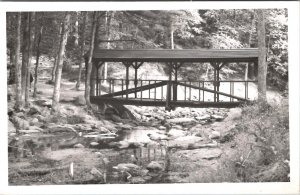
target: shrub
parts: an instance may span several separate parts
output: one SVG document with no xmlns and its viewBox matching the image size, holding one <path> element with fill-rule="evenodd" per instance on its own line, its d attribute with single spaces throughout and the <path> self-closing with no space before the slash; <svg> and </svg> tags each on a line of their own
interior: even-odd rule
<svg viewBox="0 0 300 195">
<path fill-rule="evenodd" d="M 287 104 L 277 105 L 270 105 L 265 102 L 257 103 L 253 105 L 244 107 L 242 118 L 238 125 L 238 128 L 245 138 L 236 139 L 240 151 L 236 157 L 236 162 L 238 169 L 243 171 L 244 181 L 287 181 L 288 179 L 287 175 L 289 172 L 289 166 L 282 162 L 289 161 L 289 123 L 288 106 Z"/>
</svg>

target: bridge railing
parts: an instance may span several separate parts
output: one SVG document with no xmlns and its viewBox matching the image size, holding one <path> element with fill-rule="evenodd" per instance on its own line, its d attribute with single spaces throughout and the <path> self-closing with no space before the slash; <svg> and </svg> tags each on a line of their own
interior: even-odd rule
<svg viewBox="0 0 300 195">
<path fill-rule="evenodd" d="M 252 81 L 231 80 L 225 81 L 205 81 L 201 80 L 195 81 L 187 81 L 179 80 L 176 82 L 171 80 L 171 101 L 181 101 L 185 102 L 189 101 L 208 102 L 232 102 L 244 100 L 251 100 L 256 99 L 256 81 L 250 80 Z M 95 91 L 94 95 L 97 96 L 132 99 L 163 101 L 167 99 L 167 85 L 169 81 L 165 80 L 140 80 L 128 79 L 130 80 L 122 79 L 98 79 L 95 83 Z"/>
</svg>

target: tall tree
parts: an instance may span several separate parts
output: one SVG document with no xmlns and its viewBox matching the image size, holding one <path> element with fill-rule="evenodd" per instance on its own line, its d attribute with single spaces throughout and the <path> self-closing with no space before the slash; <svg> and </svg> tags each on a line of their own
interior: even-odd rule
<svg viewBox="0 0 300 195">
<path fill-rule="evenodd" d="M 94 49 L 95 36 L 97 19 L 97 12 L 94 12 L 93 15 L 93 21 L 91 35 L 91 39 L 89 52 L 88 61 L 87 71 L 85 85 L 85 95 L 86 103 L 88 107 L 91 107 L 90 98 L 90 94 L 91 88 L 90 83 L 92 68 L 92 57 Z"/>
<path fill-rule="evenodd" d="M 58 61 L 60 48 L 58 48 L 57 52 L 56 50 L 55 59 L 53 65 L 52 73 L 51 82 L 51 83 L 55 83 L 56 69 L 57 71 L 58 64 L 59 62 Z M 59 29 L 59 35 L 62 36 L 62 28 L 63 24 L 61 22 Z"/>
<path fill-rule="evenodd" d="M 31 73 L 30 69 L 32 61 L 32 55 L 34 43 L 35 33 L 35 12 L 31 12 L 30 14 L 29 12 L 29 20 L 28 24 L 29 26 L 28 43 L 28 56 L 27 60 L 28 60 L 27 64 L 26 77 L 26 82 L 25 99 L 25 106 L 29 106 L 29 95 L 31 84 L 30 79 Z"/>
<path fill-rule="evenodd" d="M 79 90 L 81 81 L 82 68 L 82 64 L 83 64 L 85 60 L 84 61 L 84 57 L 85 37 L 86 25 L 87 17 L 87 12 L 83 12 L 83 20 L 81 36 L 81 49 L 80 53 L 81 57 L 79 65 L 79 70 L 78 77 L 76 85 L 76 89 Z"/>
<path fill-rule="evenodd" d="M 36 60 L 35 73 L 34 86 L 33 97 L 36 97 L 37 92 L 37 88 L 38 72 L 39 61 L 40 53 L 40 44 L 42 39 L 43 29 L 44 25 L 43 27 L 43 20 L 42 18 L 41 24 L 38 35 L 37 45 L 36 52 Z M 43 15 L 42 16 L 43 18 Z"/>
<path fill-rule="evenodd" d="M 70 16 L 70 12 L 66 12 L 64 17 L 64 21 L 62 25 L 62 29 L 61 33 L 59 50 L 57 62 L 58 63 L 57 66 L 56 70 L 54 88 L 52 102 L 52 113 L 57 112 L 59 108 L 60 90 L 61 77 L 62 73 L 63 61 L 65 51 L 65 47 L 67 42 L 69 29 Z"/>
<path fill-rule="evenodd" d="M 17 14 L 17 21 L 16 38 L 15 47 L 14 52 L 15 50 L 14 64 L 16 68 L 15 69 L 16 90 L 16 98 L 15 109 L 19 111 L 22 106 L 22 88 L 21 73 L 20 54 L 20 48 L 21 30 L 21 14 L 19 11 Z"/>
<path fill-rule="evenodd" d="M 115 12 L 112 12 L 106 11 L 105 18 L 105 33 L 107 41 L 106 45 L 106 49 L 110 49 L 110 42 L 109 42 L 111 38 L 111 29 L 110 31 L 111 27 L 111 23 L 112 17 L 114 13 Z M 102 73 L 102 68 L 103 70 L 103 74 L 104 84 L 106 84 L 107 80 L 106 81 L 107 77 L 107 62 L 105 62 L 103 66 L 100 69 L 100 73 Z"/>
<path fill-rule="evenodd" d="M 22 68 L 21 72 L 22 72 L 21 78 L 22 84 L 22 99 L 23 103 L 21 104 L 24 104 L 25 100 L 25 95 L 27 79 L 27 72 L 29 52 L 29 20 L 30 20 L 29 16 L 29 12 L 25 12 L 24 14 L 23 12 L 24 17 L 24 21 L 23 38 L 22 55 Z"/>
<path fill-rule="evenodd" d="M 266 56 L 266 52 L 265 33 L 265 25 L 264 10 L 260 9 L 257 10 L 258 22 L 258 29 L 257 27 L 258 33 L 258 47 L 259 51 L 258 68 L 258 101 L 265 101 L 266 99 L 266 77 L 267 73 Z"/>
</svg>

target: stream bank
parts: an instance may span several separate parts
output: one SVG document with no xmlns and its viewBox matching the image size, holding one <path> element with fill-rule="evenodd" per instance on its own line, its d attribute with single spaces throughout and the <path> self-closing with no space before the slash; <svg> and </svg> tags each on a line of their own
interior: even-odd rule
<svg viewBox="0 0 300 195">
<path fill-rule="evenodd" d="M 174 111 L 167 112 L 162 108 L 129 106 L 128 108 L 138 120 L 123 119 L 116 115 L 107 120 L 98 118 L 97 113 L 89 114 L 83 106 L 74 105 L 74 103 L 67 102 L 62 105 L 60 116 L 50 117 L 49 113 L 49 104 L 45 101 L 38 100 L 33 102 L 30 109 L 12 115 L 14 123 L 23 128 L 17 136 L 14 132 L 9 132 L 9 140 L 10 144 L 9 151 L 9 181 L 10 185 L 28 184 L 80 184 L 103 183 L 179 183 L 198 182 L 211 182 L 205 179 L 209 172 L 214 173 L 218 170 L 224 154 L 224 146 L 230 142 L 230 133 L 234 125 L 234 118 L 240 117 L 241 109 L 207 109 L 179 108 Z M 73 167 L 73 176 L 69 174 L 71 163 Z M 198 179 L 204 177 L 203 181 Z"/>
</svg>

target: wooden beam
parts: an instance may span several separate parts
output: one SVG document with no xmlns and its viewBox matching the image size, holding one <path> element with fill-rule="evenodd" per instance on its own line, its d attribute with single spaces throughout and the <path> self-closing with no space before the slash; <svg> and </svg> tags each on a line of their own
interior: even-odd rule
<svg viewBox="0 0 300 195">
<path fill-rule="evenodd" d="M 132 64 L 132 65 L 135 70 L 135 78 L 134 83 L 136 89 L 137 87 L 138 82 L 137 78 L 138 70 L 143 63 L 144 62 L 137 63 L 139 62 L 135 62 L 133 63 Z M 137 98 L 137 94 L 135 91 L 135 98 Z"/>
<path fill-rule="evenodd" d="M 174 76 L 175 78 L 174 79 L 175 83 L 173 85 L 173 101 L 177 101 L 177 82 L 178 70 L 178 66 L 176 62 L 174 67 L 173 65 L 174 72 Z"/>
<path fill-rule="evenodd" d="M 159 87 L 167 84 L 169 82 L 165 81 L 163 81 L 156 83 L 152 84 L 139 87 L 126 90 L 123 90 L 118 92 L 107 94 L 102 95 L 99 97 L 111 97 L 118 96 L 126 94 L 129 94 L 142 91 L 148 90 L 150 89 Z"/>
<path fill-rule="evenodd" d="M 169 71 L 169 78 L 167 86 L 166 104 L 165 109 L 169 111 L 171 110 L 171 104 L 170 104 L 172 96 L 171 98 L 171 94 L 172 80 L 172 62 L 168 62 L 170 63 L 167 63 Z"/>
<path fill-rule="evenodd" d="M 133 99 L 114 98 L 108 97 L 101 97 L 97 96 L 99 97 L 91 97 L 91 103 L 95 104 L 99 104 L 104 102 L 109 104 L 110 103 L 117 103 L 125 105 L 150 106 L 158 106 L 162 107 L 166 105 L 166 101 L 149 100 L 148 98 L 147 100 Z M 183 101 L 172 101 L 170 102 L 172 106 L 180 107 L 184 107 L 205 108 L 209 107 L 222 108 L 231 108 L 240 106 L 246 103 L 251 103 L 250 101 L 248 102 L 240 102 L 242 101 L 236 102 L 209 102 L 189 101 L 191 102 Z"/>
<path fill-rule="evenodd" d="M 129 85 L 129 67 L 134 63 L 130 62 L 123 62 L 124 66 L 125 64 L 126 70 L 126 82 L 125 83 L 126 87 L 126 91 L 128 91 Z M 128 99 L 128 93 L 126 93 L 126 99 Z"/>
</svg>

